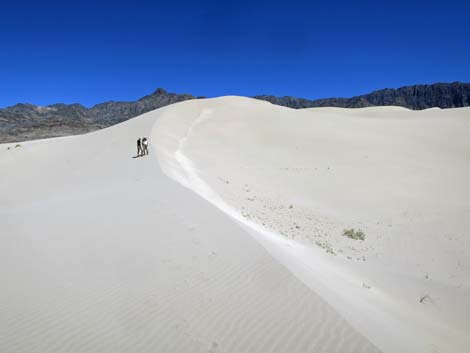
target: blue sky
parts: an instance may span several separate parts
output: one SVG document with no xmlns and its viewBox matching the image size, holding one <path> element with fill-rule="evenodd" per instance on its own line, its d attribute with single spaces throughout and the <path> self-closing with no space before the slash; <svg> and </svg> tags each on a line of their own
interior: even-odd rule
<svg viewBox="0 0 470 353">
<path fill-rule="evenodd" d="M 152 92 L 159 86 L 173 92 L 207 96 L 271 94 L 316 98 L 359 95 L 375 89 L 423 83 L 462 81 L 470 83 L 470 1 L 295 1 L 184 1 L 116 1 L 65 1 L 3 2 L 0 11 L 0 107 L 26 102 L 44 105 L 59 102 L 79 102 L 89 106 L 106 100 L 133 100 Z"/>
</svg>

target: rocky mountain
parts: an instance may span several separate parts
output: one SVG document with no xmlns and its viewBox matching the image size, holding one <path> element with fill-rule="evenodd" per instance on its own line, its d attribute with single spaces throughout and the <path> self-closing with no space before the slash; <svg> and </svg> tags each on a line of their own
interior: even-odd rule
<svg viewBox="0 0 470 353">
<path fill-rule="evenodd" d="M 116 124 L 155 109 L 171 104 L 190 99 L 196 99 L 193 95 L 169 93 L 160 88 L 153 93 L 133 102 L 116 102 L 112 101 L 98 104 L 88 109 L 80 104 L 55 104 L 42 107 L 29 104 L 18 104 L 0 110 L 0 143 L 70 135 L 86 133 Z"/>
<path fill-rule="evenodd" d="M 112 125 L 161 107 L 186 100 L 197 98 L 189 94 L 183 94 L 169 93 L 159 87 L 155 92 L 149 95 L 145 96 L 134 102 L 107 102 L 96 105 L 89 109 L 88 114 L 93 120 L 102 123 Z"/>
<path fill-rule="evenodd" d="M 455 82 L 453 83 L 439 83 L 428 85 L 421 85 L 407 86 L 396 89 L 385 89 L 374 91 L 368 94 L 347 98 L 332 98 L 313 100 L 292 97 L 288 96 L 284 97 L 278 97 L 266 95 L 255 96 L 254 98 L 268 101 L 274 104 L 298 109 L 302 108 L 321 107 L 329 106 L 334 107 L 359 108 L 373 106 L 400 106 L 415 110 L 425 109 L 435 107 L 444 108 L 449 108 L 470 106 L 470 83 L 465 83 Z"/>
<path fill-rule="evenodd" d="M 112 101 L 98 104 L 90 108 L 84 106 L 80 104 L 54 104 L 43 107 L 30 104 L 17 104 L 0 110 L 0 143 L 79 134 L 96 130 L 116 124 L 149 111 L 171 104 L 186 100 L 200 98 L 187 94 L 169 93 L 160 88 L 151 94 L 143 97 L 136 101 L 122 102 L 116 102 Z M 423 109 L 435 107 L 448 108 L 470 106 L 470 83 L 438 83 L 430 85 L 419 85 L 402 87 L 397 89 L 383 89 L 364 95 L 348 98 L 332 98 L 312 100 L 287 96 L 283 97 L 278 97 L 267 95 L 260 95 L 252 98 L 268 101 L 274 104 L 297 109 L 303 108 L 331 106 L 353 108 L 390 105 L 401 106 L 411 109 Z"/>
</svg>

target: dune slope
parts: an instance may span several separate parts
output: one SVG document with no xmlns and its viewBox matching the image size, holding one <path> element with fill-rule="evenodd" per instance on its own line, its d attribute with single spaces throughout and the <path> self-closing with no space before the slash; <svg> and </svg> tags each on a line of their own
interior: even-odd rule
<svg viewBox="0 0 470 353">
<path fill-rule="evenodd" d="M 319 108 L 297 111 L 239 97 L 223 97 L 217 99 L 182 103 L 168 108 L 152 130 L 159 159 L 165 173 L 196 192 L 235 219 L 279 261 L 338 311 L 352 325 L 385 352 L 464 352 L 470 343 L 470 244 L 468 234 L 470 226 L 469 186 L 470 172 L 470 109 L 431 109 L 417 112 L 397 107 L 383 107 L 359 109 Z M 365 236 L 364 241 L 343 236 L 344 230 L 361 230 Z"/>
<path fill-rule="evenodd" d="M 192 140 L 171 132 L 172 123 L 160 132 L 162 119 L 169 114 L 185 119 L 186 112 L 201 108 L 183 103 L 154 111 L 116 126 L 86 135 L 21 143 L 18 147 L 8 144 L 0 145 L 0 349 L 4 353 L 39 352 L 244 352 L 379 352 L 378 348 L 330 304 L 278 261 L 244 228 L 230 217 L 162 173 L 155 153 L 170 148 L 159 133 L 184 145 Z M 150 136 L 150 157 L 133 158 L 136 138 L 140 136 Z M 159 158 L 166 171 L 179 165 L 176 160 Z M 206 100 L 197 103 L 205 105 L 216 101 Z M 220 126 L 221 131 L 230 128 Z"/>
</svg>

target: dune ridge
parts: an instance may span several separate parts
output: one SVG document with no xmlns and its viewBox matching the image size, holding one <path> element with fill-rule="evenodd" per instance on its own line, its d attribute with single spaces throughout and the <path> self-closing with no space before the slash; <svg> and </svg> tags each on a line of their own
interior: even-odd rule
<svg viewBox="0 0 470 353">
<path fill-rule="evenodd" d="M 333 108 L 317 108 L 297 112 L 263 104 L 239 97 L 224 97 L 204 102 L 187 102 L 184 107 L 170 107 L 153 129 L 162 168 L 169 175 L 197 193 L 241 223 L 276 258 L 333 306 L 354 326 L 384 352 L 425 352 L 434 351 L 461 352 L 468 344 L 469 323 L 468 306 L 469 282 L 468 241 L 465 235 L 469 210 L 465 205 L 468 188 L 465 181 L 470 169 L 464 152 L 470 150 L 468 140 L 469 108 L 451 110 L 444 112 L 434 109 L 418 112 L 396 107 L 369 108 L 353 110 Z M 366 229 L 367 240 L 358 244 L 337 236 L 341 230 L 351 225 Z M 301 185 L 296 187 L 280 174 L 286 174 Z M 444 235 L 436 233 L 437 224 L 445 224 Z M 323 158 L 310 158 L 316 151 L 326 151 Z M 344 185 L 342 194 L 327 184 L 339 186 L 338 181 Z M 315 188 L 315 181 L 326 188 L 327 192 Z M 376 195 L 383 195 L 380 207 L 372 207 L 381 200 Z M 432 244 L 423 236 L 430 236 L 436 244 Z M 292 162 L 301 163 L 300 167 L 292 167 Z M 377 182 L 376 175 L 387 182 Z M 445 141 L 450 135 L 453 139 L 451 143 Z M 441 210 L 440 203 L 445 204 L 446 210 Z M 303 211 L 296 215 L 292 209 Z M 319 139 L 314 144 L 308 139 Z M 351 201 L 359 203 L 352 208 Z M 291 223 L 289 229 L 282 223 Z"/>
<path fill-rule="evenodd" d="M 168 111 L 168 107 L 153 111 L 121 124 L 85 135 L 12 144 L 0 144 L 0 276 L 2 283 L 0 294 L 0 351 L 8 353 L 55 352 L 280 352 L 380 352 L 378 348 L 353 327 L 328 303 L 289 272 L 233 220 L 196 195 L 164 175 L 154 153 L 163 145 L 155 135 L 155 127 Z M 134 158 L 136 138 L 150 136 L 150 157 Z M 165 162 L 175 168 L 180 164 L 175 158 Z M 179 144 L 183 135 L 168 136 Z"/>
</svg>

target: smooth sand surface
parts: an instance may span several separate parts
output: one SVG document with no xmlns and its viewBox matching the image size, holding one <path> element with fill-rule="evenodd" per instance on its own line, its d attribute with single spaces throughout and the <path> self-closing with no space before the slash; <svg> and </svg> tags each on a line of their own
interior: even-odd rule
<svg viewBox="0 0 470 353">
<path fill-rule="evenodd" d="M 82 136 L 34 141 L 0 146 L 0 353 L 110 352 L 239 352 L 243 353 L 292 352 L 380 352 L 359 328 L 331 303 L 272 254 L 274 250 L 260 240 L 252 228 L 242 224 L 162 173 L 159 161 L 168 173 L 172 163 L 176 173 L 181 168 L 174 157 L 155 153 L 170 149 L 169 139 L 182 146 L 193 144 L 186 131 L 172 130 L 188 114 L 188 123 L 199 114 L 204 104 L 229 104 L 230 109 L 244 108 L 246 98 L 228 98 L 220 100 L 203 100 L 159 109 L 119 125 Z M 136 139 L 142 136 L 150 137 L 150 156 L 134 159 Z M 167 126 L 160 124 L 168 113 L 175 116 L 174 121 Z M 230 130 L 230 125 L 218 127 L 221 132 Z M 224 140 L 223 135 L 212 138 Z M 254 157 L 261 152 L 253 150 Z"/>
<path fill-rule="evenodd" d="M 217 99 L 185 102 L 168 108 L 152 130 L 159 159 L 165 173 L 202 196 L 237 221 L 281 263 L 332 306 L 354 327 L 384 352 L 466 352 L 470 344 L 470 186 L 470 108 L 412 111 L 398 107 L 379 107 L 359 109 L 324 108 L 294 110 L 240 97 L 223 97 Z M 360 229 L 367 235 L 364 241 L 343 237 L 343 229 Z"/>
</svg>

